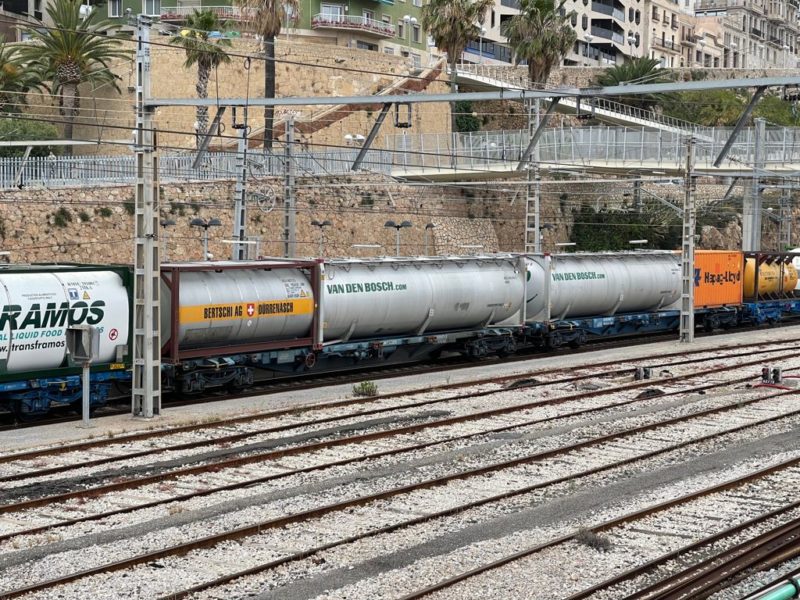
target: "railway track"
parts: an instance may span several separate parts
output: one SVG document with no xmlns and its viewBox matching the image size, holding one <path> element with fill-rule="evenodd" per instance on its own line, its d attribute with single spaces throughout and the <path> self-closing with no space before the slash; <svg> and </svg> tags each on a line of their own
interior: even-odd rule
<svg viewBox="0 0 800 600">
<path fill-rule="evenodd" d="M 285 508 L 277 506 L 270 518 L 147 553 L 141 553 L 111 564 L 105 563 L 34 584 L 0 591 L 5 596 L 12 597 L 88 578 L 102 572 L 126 569 L 175 556 L 182 556 L 198 548 L 212 548 L 224 541 L 248 539 L 263 533 L 336 515 L 348 515 L 350 511 L 366 509 L 377 503 L 404 499 L 442 487 L 457 486 L 466 481 L 466 490 L 450 495 L 449 508 L 411 519 L 401 520 L 385 527 L 308 548 L 280 559 L 277 564 L 287 564 L 330 549 L 437 519 L 459 514 L 463 511 L 517 498 L 541 490 L 675 452 L 722 437 L 751 432 L 763 427 L 800 417 L 788 401 L 794 391 L 748 390 L 754 396 L 718 405 L 698 405 L 703 402 L 711 403 L 712 398 L 699 396 L 682 408 L 670 407 L 669 418 L 662 418 L 622 428 L 609 433 L 610 421 L 576 434 L 589 438 L 564 444 L 557 438 L 542 438 L 536 428 L 561 422 L 570 430 L 570 419 L 610 407 L 585 407 L 567 414 L 551 415 L 488 427 L 483 423 L 476 430 L 422 441 L 407 437 L 428 430 L 438 430 L 462 424 L 457 418 L 439 419 L 440 424 L 418 423 L 386 431 L 379 431 L 276 450 L 269 456 L 248 456 L 229 464 L 216 463 L 189 467 L 203 471 L 165 474 L 172 479 L 209 472 L 221 476 L 245 465 L 294 456 L 302 467 L 283 464 L 280 472 L 274 472 L 257 481 L 250 472 L 242 473 L 242 481 L 213 486 L 205 482 L 204 489 L 181 495 L 161 490 L 166 497 L 163 501 L 100 513 L 92 513 L 57 526 L 62 529 L 120 515 L 239 489 L 252 490 L 255 486 L 282 480 L 285 485 L 314 471 L 324 471 L 349 465 L 361 470 L 365 462 L 395 459 L 398 454 L 424 453 L 443 444 L 452 453 L 454 442 L 474 442 L 476 437 L 519 431 L 536 435 L 508 458 L 501 451 L 500 456 L 465 455 L 458 468 L 448 465 L 445 473 L 433 478 L 422 472 L 416 482 L 392 487 L 364 485 L 360 495 L 338 493 L 327 503 L 311 503 L 303 510 L 296 510 L 287 516 Z M 471 489 L 469 483 L 502 472 L 521 470 L 512 480 L 527 481 L 533 474 L 525 471 L 538 464 L 535 470 L 537 483 L 487 495 L 484 488 Z M 548 402 L 529 403 L 463 415 L 473 422 L 546 407 Z M 55 502 L 63 502 L 69 498 L 50 496 L 2 507 L 6 516 L 33 509 L 40 502 L 52 509 Z M 308 464 L 317 452 L 352 446 L 350 457 Z M 113 490 L 86 489 L 70 491 L 74 500 L 84 499 L 78 506 L 92 505 L 98 494 L 107 494 Z M 2 543 L 17 543 L 26 536 L 45 533 L 53 529 L 52 525 L 17 532 L 3 537 Z M 730 384 L 729 380 L 718 383 L 693 384 L 682 390 L 675 390 L 657 398 L 691 394 L 700 388 L 711 390 L 716 386 Z M 383 444 L 387 438 L 399 438 L 406 442 L 398 447 L 380 449 L 366 454 L 364 443 L 378 441 Z M 564 398 L 552 399 L 555 404 L 588 399 L 586 394 L 566 394 Z M 686 436 L 684 426 L 689 421 L 696 423 L 703 435 Z M 696 372 L 683 379 L 707 378 L 726 369 Z M 165 480 L 117 483 L 122 490 L 129 485 L 155 485 Z M 276 567 L 274 560 L 247 570 L 259 572 Z M 624 392 L 628 393 L 655 382 L 649 381 L 626 386 Z M 452 497 L 471 496 L 470 502 L 453 504 Z M 620 390 L 593 390 L 593 395 L 618 394 Z M 610 405 L 617 407 L 637 400 L 631 398 L 620 399 Z M 243 576 L 243 572 L 224 576 L 229 579 Z M 530 388 L 520 388 L 514 393 L 529 393 Z M 643 439 L 651 432 L 658 432 L 653 439 Z M 687 405 L 697 409 L 685 415 Z M 14 567 L 5 570 L 13 578 Z M 219 577 L 212 585 L 224 585 Z M 362 529 L 354 523 L 353 532 Z M 741 369 L 742 364 L 726 368 Z M 710 433 L 712 425 L 718 430 Z M 761 364 L 751 360 L 750 365 Z"/>
</svg>

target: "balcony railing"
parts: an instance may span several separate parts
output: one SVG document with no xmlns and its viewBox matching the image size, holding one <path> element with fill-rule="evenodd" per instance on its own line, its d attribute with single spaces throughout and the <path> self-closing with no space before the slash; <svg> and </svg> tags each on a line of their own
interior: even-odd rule
<svg viewBox="0 0 800 600">
<path fill-rule="evenodd" d="M 669 40 L 664 40 L 657 38 L 654 41 L 656 46 L 659 46 L 671 50 L 676 50 L 676 45 L 673 41 Z"/>
<path fill-rule="evenodd" d="M 160 17 L 162 21 L 172 21 L 184 20 L 196 10 L 201 11 L 211 11 L 219 18 L 223 20 L 241 20 L 243 12 L 241 8 L 228 5 L 229 6 L 189 6 L 161 7 L 160 12 Z"/>
<path fill-rule="evenodd" d="M 622 22 L 626 21 L 625 20 L 625 15 L 623 10 L 612 5 L 600 2 L 592 2 L 592 10 L 596 12 L 610 16 Z"/>
<path fill-rule="evenodd" d="M 312 19 L 312 29 L 339 29 L 356 30 L 384 37 L 394 37 L 396 30 L 394 25 L 366 17 L 361 16 L 316 14 Z"/>
<path fill-rule="evenodd" d="M 624 46 L 624 36 L 620 33 L 614 32 L 614 31 L 596 26 L 593 25 L 591 29 L 591 34 L 597 37 L 607 39 Z"/>
<path fill-rule="evenodd" d="M 763 39 L 764 35 L 763 31 L 757 28 L 753 27 L 751 29 L 751 34 L 755 36 Z"/>
</svg>

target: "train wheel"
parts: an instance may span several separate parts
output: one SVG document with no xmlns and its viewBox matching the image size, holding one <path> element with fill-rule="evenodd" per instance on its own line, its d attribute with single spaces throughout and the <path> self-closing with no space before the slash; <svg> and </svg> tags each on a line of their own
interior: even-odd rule
<svg viewBox="0 0 800 600">
<path fill-rule="evenodd" d="M 311 369 L 315 366 L 317 358 L 316 359 L 316 354 L 312 353 L 310 353 L 305 356 L 304 364 L 306 369 Z"/>
<path fill-rule="evenodd" d="M 571 348 L 577 348 L 583 345 L 587 342 L 587 336 L 585 331 L 580 330 L 577 335 L 569 344 Z"/>
<path fill-rule="evenodd" d="M 547 344 L 550 349 L 555 349 L 560 347 L 563 343 L 563 338 L 559 332 L 553 332 L 549 335 Z"/>
</svg>

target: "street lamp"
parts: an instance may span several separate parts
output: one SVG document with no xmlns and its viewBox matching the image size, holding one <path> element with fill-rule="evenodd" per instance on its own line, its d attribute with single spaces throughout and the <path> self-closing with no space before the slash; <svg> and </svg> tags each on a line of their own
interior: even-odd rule
<svg viewBox="0 0 800 600">
<path fill-rule="evenodd" d="M 429 231 L 435 228 L 437 226 L 433 223 L 428 223 L 425 225 L 424 238 L 424 252 L 426 256 L 429 256 Z"/>
<path fill-rule="evenodd" d="M 203 256 L 206 261 L 212 258 L 208 251 L 208 231 L 209 227 L 221 226 L 222 224 L 218 218 L 205 219 L 197 217 L 191 220 L 189 225 L 201 228 L 204 230 L 203 243 Z"/>
<path fill-rule="evenodd" d="M 319 245 L 319 257 L 323 256 L 324 250 L 324 244 L 325 240 L 324 227 L 332 226 L 332 222 L 329 220 L 320 221 L 318 220 L 312 220 L 311 225 L 319 228 L 320 232 Z"/>
<path fill-rule="evenodd" d="M 173 219 L 160 219 L 160 225 L 164 231 L 162 236 L 164 243 L 164 249 L 163 253 L 162 262 L 167 262 L 168 246 L 168 239 L 166 231 L 168 227 L 175 226 L 177 222 Z"/>
<path fill-rule="evenodd" d="M 789 44 L 784 44 L 782 48 L 783 48 L 784 52 L 783 59 L 783 68 L 785 69 L 787 68 L 788 52 L 790 48 Z"/>
<path fill-rule="evenodd" d="M 483 64 L 482 43 L 483 35 L 484 37 L 487 31 L 486 28 L 481 26 L 479 32 L 479 64 Z"/>
<path fill-rule="evenodd" d="M 407 31 L 407 36 L 403 36 L 408 38 L 409 44 L 411 43 L 411 30 L 414 25 L 418 22 L 416 18 L 409 15 L 404 15 L 402 19 L 408 32 Z"/>
<path fill-rule="evenodd" d="M 586 44 L 586 56 L 589 61 L 593 61 L 593 57 L 591 51 L 591 43 L 594 37 L 591 33 L 585 33 L 584 37 Z"/>
<path fill-rule="evenodd" d="M 396 256 L 400 256 L 400 230 L 403 228 L 409 228 L 414 225 L 409 221 L 403 221 L 399 224 L 392 220 L 390 220 L 385 223 L 386 228 L 396 228 Z"/>
<path fill-rule="evenodd" d="M 630 57 L 632 60 L 634 56 L 633 49 L 633 48 L 636 43 L 636 36 L 631 32 L 629 32 L 627 37 L 627 41 L 630 49 L 629 52 Z"/>
<path fill-rule="evenodd" d="M 701 60 L 697 62 L 699 62 L 699 66 L 704 66 L 705 62 L 705 57 L 704 50 L 706 43 L 705 38 L 701 37 L 698 42 L 701 52 Z"/>
</svg>

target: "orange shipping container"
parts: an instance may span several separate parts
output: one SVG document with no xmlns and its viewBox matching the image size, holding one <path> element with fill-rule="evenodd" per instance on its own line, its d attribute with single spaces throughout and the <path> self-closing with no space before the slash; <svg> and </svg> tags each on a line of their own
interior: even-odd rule
<svg viewBox="0 0 800 600">
<path fill-rule="evenodd" d="M 722 251 L 696 250 L 695 255 L 695 271 L 694 304 L 696 308 L 725 306 L 742 304 L 743 279 L 743 253 L 736 251 Z"/>
</svg>

